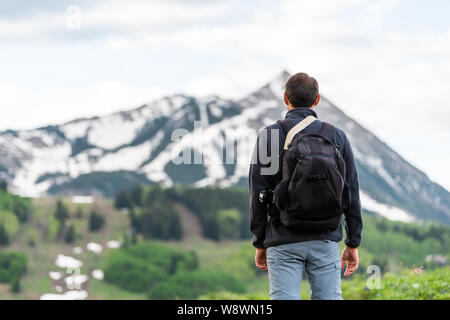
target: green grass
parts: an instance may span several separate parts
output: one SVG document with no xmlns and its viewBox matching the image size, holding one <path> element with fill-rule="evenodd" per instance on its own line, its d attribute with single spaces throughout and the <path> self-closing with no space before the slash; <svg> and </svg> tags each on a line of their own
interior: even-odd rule
<svg viewBox="0 0 450 320">
<path fill-rule="evenodd" d="M 13 212 L 4 210 L 0 210 L 0 225 L 3 225 L 10 239 L 14 239 L 14 238 L 19 230 L 19 222 L 16 216 Z"/>
<path fill-rule="evenodd" d="M 380 280 L 381 285 L 379 289 L 369 289 L 366 278 L 362 276 L 357 277 L 349 281 L 343 281 L 342 289 L 344 298 L 350 300 L 450 300 L 450 267 L 426 271 L 421 274 L 417 274 L 408 269 L 397 273 L 386 273 Z"/>
<path fill-rule="evenodd" d="M 89 283 L 89 295 L 88 299 L 97 300 L 144 300 L 148 298 L 145 293 L 140 294 L 124 290 L 101 280 L 92 279 Z"/>
<path fill-rule="evenodd" d="M 343 280 L 342 283 L 343 296 L 344 300 L 450 300 L 450 269 L 449 267 L 427 271 L 420 275 L 416 274 L 409 270 L 405 270 L 398 273 L 387 273 L 381 279 L 381 288 L 377 289 L 369 289 L 367 285 L 367 277 L 361 276 L 356 277 L 351 280 Z M 269 294 L 260 291 L 248 292 L 244 294 L 237 294 L 225 291 L 221 291 L 200 296 L 199 299 L 225 300 L 265 300 L 269 299 Z M 302 281 L 301 289 L 304 293 L 308 288 L 306 281 Z M 309 294 L 302 294 L 302 299 L 309 299 Z"/>
</svg>

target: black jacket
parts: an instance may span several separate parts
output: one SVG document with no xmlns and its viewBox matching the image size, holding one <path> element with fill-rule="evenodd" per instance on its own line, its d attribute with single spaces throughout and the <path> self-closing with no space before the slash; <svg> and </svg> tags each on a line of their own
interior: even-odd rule
<svg viewBox="0 0 450 320">
<path fill-rule="evenodd" d="M 313 232 L 301 232 L 288 229 L 281 224 L 275 206 L 270 207 L 272 217 L 268 216 L 268 207 L 259 201 L 260 190 L 272 188 L 281 180 L 281 169 L 272 175 L 261 174 L 261 168 L 267 168 L 273 165 L 272 161 L 278 161 L 278 168 L 281 168 L 281 156 L 271 156 L 271 146 L 272 130 L 277 130 L 279 141 L 279 151 L 277 155 L 281 155 L 286 135 L 280 124 L 276 123 L 265 128 L 260 133 L 253 154 L 249 175 L 250 203 L 250 229 L 253 234 L 253 245 L 258 248 L 290 243 L 314 240 L 329 240 L 338 242 L 342 240 L 342 226 L 333 231 Z M 351 247 L 358 247 L 361 241 L 362 223 L 358 178 L 352 150 L 348 138 L 342 130 L 335 128 L 334 135 L 334 142 L 339 148 L 346 163 L 346 180 L 348 184 L 351 197 L 351 204 L 349 210 L 344 214 L 346 234 L 345 244 Z M 310 115 L 317 116 L 313 110 L 304 108 L 296 108 L 286 113 L 286 119 L 293 120 L 297 123 Z M 322 126 L 322 122 L 317 120 L 303 130 L 304 133 L 318 133 Z M 260 158 L 259 148 L 267 148 L 267 159 Z"/>
</svg>

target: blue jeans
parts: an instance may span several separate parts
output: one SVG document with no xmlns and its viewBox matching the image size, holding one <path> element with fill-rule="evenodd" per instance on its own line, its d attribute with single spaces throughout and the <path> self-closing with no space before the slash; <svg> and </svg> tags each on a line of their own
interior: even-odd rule
<svg viewBox="0 0 450 320">
<path fill-rule="evenodd" d="M 270 296 L 271 300 L 300 300 L 300 283 L 304 269 L 309 281 L 311 289 L 311 299 L 316 300 L 342 300 L 341 289 L 341 269 L 339 243 L 328 240 L 316 240 L 310 241 L 279 245 L 267 248 L 267 256 L 268 272 L 270 284 Z"/>
</svg>

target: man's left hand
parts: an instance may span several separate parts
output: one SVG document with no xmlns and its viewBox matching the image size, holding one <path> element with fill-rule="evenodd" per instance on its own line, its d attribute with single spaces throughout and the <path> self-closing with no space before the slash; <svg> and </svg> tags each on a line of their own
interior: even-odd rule
<svg viewBox="0 0 450 320">
<path fill-rule="evenodd" d="M 255 261 L 256 267 L 262 270 L 266 271 L 268 270 L 267 263 L 266 248 L 257 248 L 256 251 L 255 257 Z"/>
</svg>

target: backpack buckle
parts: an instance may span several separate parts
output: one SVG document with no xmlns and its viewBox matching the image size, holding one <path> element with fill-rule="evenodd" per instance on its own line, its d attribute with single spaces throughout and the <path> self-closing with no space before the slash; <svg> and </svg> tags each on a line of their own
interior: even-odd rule
<svg viewBox="0 0 450 320">
<path fill-rule="evenodd" d="M 273 203 L 273 190 L 268 188 L 260 191 L 258 198 L 260 203 Z"/>
</svg>

